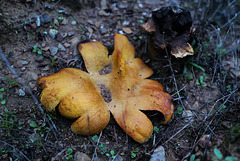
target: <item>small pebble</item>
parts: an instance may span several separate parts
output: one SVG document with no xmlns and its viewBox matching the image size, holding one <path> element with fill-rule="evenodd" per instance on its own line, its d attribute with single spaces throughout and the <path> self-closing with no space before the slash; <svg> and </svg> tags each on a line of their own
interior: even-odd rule
<svg viewBox="0 0 240 161">
<path fill-rule="evenodd" d="M 58 48 L 53 46 L 54 47 L 50 47 L 50 52 L 52 56 L 55 56 L 57 54 L 58 50 Z"/>
<path fill-rule="evenodd" d="M 91 161 L 91 159 L 87 154 L 77 151 L 74 156 L 74 160 L 77 161 Z"/>
<path fill-rule="evenodd" d="M 71 43 L 71 47 L 74 48 L 74 46 L 78 44 L 79 40 L 79 37 L 75 37 L 70 40 Z"/>
<path fill-rule="evenodd" d="M 154 152 L 151 157 L 150 161 L 165 161 L 165 151 L 163 146 L 160 146 L 154 150 Z"/>
<path fill-rule="evenodd" d="M 124 33 L 121 29 L 119 32 L 120 34 L 124 35 Z"/>
<path fill-rule="evenodd" d="M 37 16 L 36 19 L 36 23 L 38 27 L 42 24 L 41 23 L 39 16 Z"/>
<path fill-rule="evenodd" d="M 139 8 L 143 8 L 143 4 L 141 3 L 138 4 Z"/>
<path fill-rule="evenodd" d="M 188 110 L 184 110 L 182 114 L 182 115 L 184 122 L 189 122 L 194 120 L 194 116 L 192 112 L 193 111 Z"/>
<path fill-rule="evenodd" d="M 64 43 L 64 45 L 66 48 L 70 47 L 70 44 L 68 43 Z"/>
<path fill-rule="evenodd" d="M 68 32 L 68 36 L 70 37 L 74 35 L 76 33 L 72 32 Z"/>
<path fill-rule="evenodd" d="M 42 48 L 42 51 L 46 52 L 51 48 L 47 46 L 47 47 Z"/>
<path fill-rule="evenodd" d="M 111 14 L 104 11 L 105 10 L 100 10 L 98 13 L 99 16 L 109 16 Z"/>
<path fill-rule="evenodd" d="M 28 71 L 26 74 L 26 80 L 29 81 L 34 81 L 38 79 L 38 75 L 34 72 L 32 71 Z"/>
<path fill-rule="evenodd" d="M 57 26 L 59 26 L 59 21 L 55 18 L 54 20 L 54 24 Z"/>
<path fill-rule="evenodd" d="M 146 12 L 142 12 L 143 17 L 144 16 L 147 16 L 147 13 Z"/>
<path fill-rule="evenodd" d="M 66 49 L 60 42 L 58 46 L 58 47 L 60 51 L 64 51 L 65 53 Z"/>
<path fill-rule="evenodd" d="M 52 21 L 52 18 L 50 16 L 49 17 L 47 13 L 44 13 L 44 14 L 40 16 L 40 22 L 43 23 L 48 23 Z"/>
<path fill-rule="evenodd" d="M 68 33 L 60 33 L 60 35 L 64 38 L 68 36 Z"/>
<path fill-rule="evenodd" d="M 67 15 L 69 15 L 69 14 L 65 9 L 61 9 L 57 12 L 59 13 L 63 13 Z"/>
<path fill-rule="evenodd" d="M 46 42 L 42 42 L 42 47 L 45 47 L 46 46 Z"/>
<path fill-rule="evenodd" d="M 76 21 L 72 21 L 71 23 L 72 25 L 76 25 L 78 23 Z"/>
<path fill-rule="evenodd" d="M 61 24 L 66 25 L 68 24 L 68 19 L 67 18 L 63 18 L 63 22 L 62 20 Z"/>
<path fill-rule="evenodd" d="M 121 24 L 124 26 L 128 26 L 130 23 L 130 21 L 126 21 L 126 20 Z"/>
<path fill-rule="evenodd" d="M 24 72 L 26 69 L 26 67 L 23 67 L 19 70 L 22 72 Z"/>
<path fill-rule="evenodd" d="M 117 7 L 121 9 L 125 9 L 128 8 L 128 3 L 123 2 L 119 2 L 118 4 L 117 2 Z"/>
<path fill-rule="evenodd" d="M 19 89 L 19 96 L 25 96 L 25 92 L 21 89 Z"/>
<path fill-rule="evenodd" d="M 29 85 L 31 89 L 35 88 L 36 84 L 32 82 L 30 82 Z"/>
<path fill-rule="evenodd" d="M 64 37 L 60 34 L 58 34 L 56 38 L 56 40 L 60 42 L 63 41 Z"/>
<path fill-rule="evenodd" d="M 94 25 L 94 22 L 91 20 L 87 20 L 88 23 L 92 25 Z"/>
<path fill-rule="evenodd" d="M 54 29 L 50 29 L 49 32 L 49 34 L 54 40 L 57 34 L 58 34 L 58 30 Z"/>
<path fill-rule="evenodd" d="M 36 59 L 37 62 L 43 62 L 44 58 L 43 56 L 38 56 Z"/>
<path fill-rule="evenodd" d="M 93 29 L 90 27 L 88 27 L 88 32 L 92 34 L 93 33 Z"/>
<path fill-rule="evenodd" d="M 47 71 L 51 68 L 49 66 L 45 66 L 42 70 L 43 71 Z"/>
<path fill-rule="evenodd" d="M 29 64 L 29 61 L 25 60 L 19 60 L 22 65 L 25 65 Z"/>
<path fill-rule="evenodd" d="M 119 155 L 117 154 L 114 158 L 110 158 L 109 161 L 123 161 L 123 158 Z"/>
<path fill-rule="evenodd" d="M 103 27 L 104 28 L 100 28 L 100 33 L 103 35 L 107 33 L 109 31 L 107 29 Z"/>
</svg>

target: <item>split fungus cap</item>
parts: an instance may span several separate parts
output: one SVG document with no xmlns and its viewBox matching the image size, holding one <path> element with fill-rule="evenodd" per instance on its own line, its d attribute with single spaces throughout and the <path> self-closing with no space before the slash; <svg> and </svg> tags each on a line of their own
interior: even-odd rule
<svg viewBox="0 0 240 161">
<path fill-rule="evenodd" d="M 110 118 L 110 112 L 112 113 L 116 121 L 124 131 L 136 141 L 140 143 L 144 143 L 151 137 L 153 129 L 152 123 L 142 111 L 158 111 L 162 113 L 164 117 L 163 124 L 170 120 L 174 109 L 170 95 L 163 91 L 163 87 L 159 82 L 145 78 L 152 76 L 153 72 L 141 59 L 135 57 L 135 49 L 124 35 L 116 34 L 114 37 L 115 44 L 113 54 L 108 57 L 108 51 L 99 41 L 79 44 L 78 48 L 83 58 L 88 73 L 78 69 L 72 68 L 66 68 L 59 71 L 58 73 L 43 77 L 38 79 L 38 85 L 43 89 L 41 95 L 41 102 L 48 112 L 53 112 L 58 107 L 60 114 L 67 118 L 76 119 L 71 128 L 74 133 L 85 135 L 91 135 L 101 132 L 107 125 Z M 100 87 L 103 87 L 109 91 L 111 99 L 106 103 L 102 96 Z M 99 72 L 107 66 L 112 68 L 110 73 L 103 75 Z"/>
</svg>

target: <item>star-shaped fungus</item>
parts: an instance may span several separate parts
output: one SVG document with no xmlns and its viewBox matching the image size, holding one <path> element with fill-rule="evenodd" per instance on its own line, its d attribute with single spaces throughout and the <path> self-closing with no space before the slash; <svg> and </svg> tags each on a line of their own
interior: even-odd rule
<svg viewBox="0 0 240 161">
<path fill-rule="evenodd" d="M 90 135 L 98 133 L 106 127 L 110 118 L 110 112 L 112 113 L 116 121 L 124 131 L 136 141 L 140 143 L 144 143 L 151 137 L 153 129 L 152 123 L 142 111 L 158 111 L 162 113 L 164 117 L 164 124 L 171 118 L 174 107 L 171 100 L 171 96 L 163 91 L 163 86 L 155 80 L 145 79 L 153 74 L 152 70 L 144 64 L 142 60 L 138 58 L 134 58 L 135 54 L 135 49 L 124 35 L 116 34 L 114 37 L 115 42 L 113 54 L 109 56 L 106 48 L 99 42 L 91 42 L 79 44 L 78 48 L 83 58 L 88 73 L 78 69 L 72 68 L 66 68 L 59 71 L 58 73 L 43 77 L 38 79 L 38 85 L 43 89 L 41 95 L 41 102 L 48 112 L 54 111 L 57 106 L 60 114 L 67 118 L 76 119 L 71 128 L 74 133 L 85 135 Z M 102 96 L 103 91 L 107 91 L 107 99 Z"/>
</svg>

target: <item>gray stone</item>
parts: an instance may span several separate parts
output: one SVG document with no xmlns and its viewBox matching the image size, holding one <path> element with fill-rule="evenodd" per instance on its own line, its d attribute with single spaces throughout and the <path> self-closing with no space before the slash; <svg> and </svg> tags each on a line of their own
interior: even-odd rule
<svg viewBox="0 0 240 161">
<path fill-rule="evenodd" d="M 66 33 L 60 33 L 60 34 L 63 38 L 67 37 L 68 34 Z"/>
<path fill-rule="evenodd" d="M 88 39 L 85 35 L 81 35 L 80 40 L 83 41 L 87 41 Z"/>
<path fill-rule="evenodd" d="M 117 7 L 121 9 L 125 9 L 128 8 L 128 3 L 124 2 L 119 2 L 118 4 L 117 2 Z"/>
<path fill-rule="evenodd" d="M 63 18 L 63 21 L 60 23 L 64 25 L 68 24 L 68 19 L 67 18 Z"/>
<path fill-rule="evenodd" d="M 124 35 L 124 33 L 121 29 L 119 32 L 120 34 Z"/>
<path fill-rule="evenodd" d="M 142 12 L 143 17 L 144 16 L 147 16 L 147 13 L 146 12 Z"/>
<path fill-rule="evenodd" d="M 58 13 L 62 14 L 69 15 L 68 11 L 65 9 L 61 9 L 57 11 L 59 12 Z"/>
<path fill-rule="evenodd" d="M 123 158 L 119 155 L 117 154 L 114 158 L 110 158 L 109 161 L 123 161 Z"/>
<path fill-rule="evenodd" d="M 111 7 L 112 10 L 116 12 L 119 10 L 116 6 L 116 3 L 114 3 Z"/>
<path fill-rule="evenodd" d="M 98 13 L 99 16 L 108 16 L 111 15 L 104 10 L 108 8 L 107 3 L 107 1 L 105 0 L 101 0 L 100 2 L 100 6 L 101 8 L 99 12 Z"/>
<path fill-rule="evenodd" d="M 55 56 L 57 54 L 58 50 L 58 48 L 56 47 L 50 47 L 50 52 L 52 56 Z"/>
<path fill-rule="evenodd" d="M 41 56 L 38 56 L 35 60 L 38 62 L 43 62 L 44 58 L 44 57 L 40 55 Z"/>
<path fill-rule="evenodd" d="M 72 36 L 76 33 L 73 32 L 68 32 L 68 36 Z"/>
<path fill-rule="evenodd" d="M 29 71 L 26 73 L 26 79 L 29 81 L 36 81 L 38 78 L 38 76 L 35 72 Z"/>
<path fill-rule="evenodd" d="M 54 21 L 53 21 L 56 26 L 59 26 L 59 21 L 55 18 L 54 17 Z"/>
<path fill-rule="evenodd" d="M 36 83 L 30 82 L 29 81 L 29 85 L 31 89 L 35 88 L 36 87 Z"/>
<path fill-rule="evenodd" d="M 47 71 L 51 68 L 49 66 L 45 66 L 42 70 L 45 71 Z"/>
<path fill-rule="evenodd" d="M 165 161 L 165 151 L 163 146 L 160 146 L 154 150 L 154 152 L 151 157 L 150 161 Z"/>
<path fill-rule="evenodd" d="M 74 57 L 75 56 L 79 55 L 79 51 L 75 48 L 73 52 Z"/>
<path fill-rule="evenodd" d="M 87 20 L 88 23 L 92 25 L 94 25 L 94 22 L 91 20 Z"/>
<path fill-rule="evenodd" d="M 142 3 L 138 3 L 139 8 L 143 8 L 143 4 Z"/>
<path fill-rule="evenodd" d="M 88 31 L 91 35 L 93 33 L 93 29 L 90 27 L 88 27 Z"/>
<path fill-rule="evenodd" d="M 60 33 L 57 35 L 57 39 L 56 37 L 57 41 L 61 42 L 62 41 L 63 41 L 64 38 L 67 37 L 68 34 L 66 33 Z"/>
<path fill-rule="evenodd" d="M 36 17 L 36 22 L 35 23 L 37 24 L 38 28 L 41 24 L 39 16 Z"/>
<path fill-rule="evenodd" d="M 60 42 L 63 41 L 64 37 L 60 34 L 58 34 L 56 38 L 56 40 Z"/>
<path fill-rule="evenodd" d="M 75 20 L 71 22 L 72 25 L 76 25 L 77 23 Z"/>
<path fill-rule="evenodd" d="M 25 92 L 21 89 L 19 89 L 19 96 L 25 96 Z"/>
<path fill-rule="evenodd" d="M 25 65 L 29 64 L 29 61 L 25 60 L 19 60 L 22 65 Z"/>
<path fill-rule="evenodd" d="M 51 48 L 48 46 L 43 48 L 42 47 L 42 51 L 46 52 Z"/>
<path fill-rule="evenodd" d="M 182 114 L 183 120 L 183 121 L 187 123 L 194 120 L 194 116 L 192 112 L 193 111 L 188 110 L 184 110 Z"/>
<path fill-rule="evenodd" d="M 19 70 L 22 72 L 24 72 L 26 69 L 26 67 L 23 67 Z"/>
<path fill-rule="evenodd" d="M 107 29 L 103 27 L 103 28 L 100 29 L 100 32 L 102 35 L 107 33 L 109 31 Z"/>
<path fill-rule="evenodd" d="M 49 16 L 47 15 L 49 14 L 45 13 L 44 14 L 40 16 L 40 22 L 43 23 L 50 23 L 52 20 L 53 19 Z"/>
<path fill-rule="evenodd" d="M 42 42 L 42 48 L 46 46 L 46 42 Z"/>
<path fill-rule="evenodd" d="M 124 26 L 128 26 L 130 23 L 130 21 L 124 20 L 125 21 L 121 24 Z"/>
<path fill-rule="evenodd" d="M 71 44 L 71 48 L 75 48 L 79 41 L 79 37 L 75 37 L 70 40 Z"/>
<path fill-rule="evenodd" d="M 74 156 L 74 161 L 91 161 L 91 158 L 87 155 L 84 153 L 77 151 Z"/>
<path fill-rule="evenodd" d="M 110 14 L 104 11 L 105 10 L 100 10 L 98 13 L 99 16 L 109 16 Z"/>
<path fill-rule="evenodd" d="M 100 6 L 102 10 L 107 9 L 108 8 L 107 4 L 107 0 L 101 0 L 100 2 Z"/>
<path fill-rule="evenodd" d="M 71 46 L 69 45 L 71 44 L 67 43 L 62 44 L 67 48 Z"/>
<path fill-rule="evenodd" d="M 49 32 L 49 34 L 54 40 L 57 34 L 58 34 L 58 30 L 54 29 L 50 29 Z"/>
<path fill-rule="evenodd" d="M 65 53 L 66 49 L 60 42 L 58 45 L 58 49 L 59 47 L 60 51 L 64 51 Z"/>
</svg>

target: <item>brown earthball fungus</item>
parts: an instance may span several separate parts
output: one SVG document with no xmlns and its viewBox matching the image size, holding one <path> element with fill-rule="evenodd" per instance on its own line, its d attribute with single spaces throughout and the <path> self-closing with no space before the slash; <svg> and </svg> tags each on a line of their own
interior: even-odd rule
<svg viewBox="0 0 240 161">
<path fill-rule="evenodd" d="M 175 8 L 168 6 L 170 7 L 164 7 L 153 11 L 152 14 L 152 18 L 146 23 L 142 25 L 141 24 L 141 28 L 142 32 L 148 34 L 148 49 L 149 53 L 152 58 L 157 58 L 161 53 L 166 51 L 167 48 L 173 56 L 177 58 L 182 58 L 188 55 L 193 55 L 194 51 L 192 47 L 188 42 L 190 38 L 190 29 L 192 25 L 192 20 L 190 12 L 186 10 L 179 8 Z"/>
</svg>

